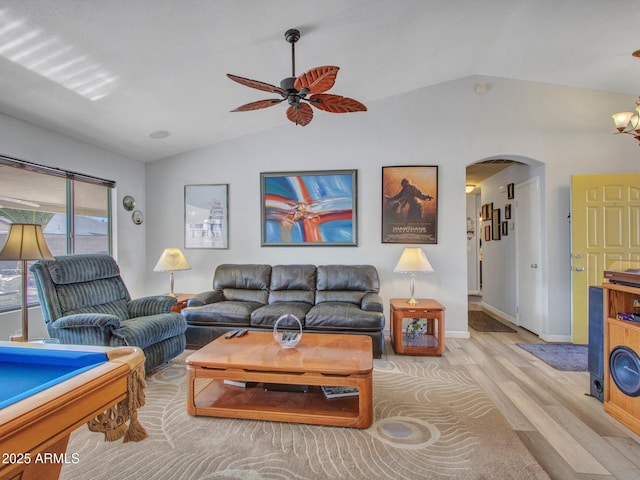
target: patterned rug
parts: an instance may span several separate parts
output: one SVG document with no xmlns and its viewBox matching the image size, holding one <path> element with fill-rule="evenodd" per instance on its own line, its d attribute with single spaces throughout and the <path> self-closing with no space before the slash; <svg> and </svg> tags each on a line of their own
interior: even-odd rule
<svg viewBox="0 0 640 480">
<path fill-rule="evenodd" d="M 532 344 L 516 343 L 516 345 L 531 353 L 549 365 L 559 370 L 566 371 L 588 371 L 588 345 L 560 344 Z"/>
<path fill-rule="evenodd" d="M 516 333 L 516 330 L 501 322 L 489 315 L 483 311 L 479 311 L 469 310 L 468 315 L 468 324 L 477 331 L 486 332 L 503 332 Z"/>
<path fill-rule="evenodd" d="M 523 479 L 540 480 L 549 478 L 483 391 L 461 365 L 440 367 L 440 359 L 426 358 L 395 359 L 389 361 L 377 360 L 374 371 L 374 422 L 369 429 L 359 429 L 189 416 L 186 412 L 185 364 L 177 362 L 147 378 L 146 404 L 140 411 L 140 420 L 150 435 L 146 440 L 136 443 L 105 442 L 101 436 L 81 427 L 72 434 L 66 453 L 77 454 L 78 463 L 64 465 L 60 479 L 66 480 L 108 480 L 283 479 L 450 479 Z"/>
</svg>

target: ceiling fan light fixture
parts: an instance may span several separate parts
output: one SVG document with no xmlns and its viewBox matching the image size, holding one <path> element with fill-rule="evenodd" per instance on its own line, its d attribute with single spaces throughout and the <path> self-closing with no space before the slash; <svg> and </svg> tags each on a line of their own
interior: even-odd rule
<svg viewBox="0 0 640 480">
<path fill-rule="evenodd" d="M 321 110 L 333 113 L 348 113 L 368 110 L 365 105 L 350 98 L 324 93 L 333 87 L 339 67 L 333 66 L 316 67 L 299 76 L 295 76 L 295 44 L 300 38 L 300 32 L 296 29 L 290 29 L 285 32 L 285 40 L 291 44 L 292 54 L 292 75 L 282 80 L 279 87 L 266 83 L 230 74 L 226 76 L 236 82 L 248 87 L 280 95 L 281 98 L 261 100 L 238 107 L 231 112 L 251 111 L 269 107 L 280 103 L 286 100 L 289 105 L 286 114 L 288 119 L 297 125 L 306 126 L 313 118 L 313 110 L 309 107 L 312 105 Z"/>
</svg>

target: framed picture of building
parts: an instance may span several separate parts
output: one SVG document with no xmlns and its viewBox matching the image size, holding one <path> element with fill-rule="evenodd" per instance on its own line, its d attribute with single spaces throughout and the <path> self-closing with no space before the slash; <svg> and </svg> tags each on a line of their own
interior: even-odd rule
<svg viewBox="0 0 640 480">
<path fill-rule="evenodd" d="M 437 244 L 438 208 L 438 166 L 391 166 L 382 168 L 382 243 L 427 244 Z"/>
<path fill-rule="evenodd" d="M 328 171 L 288 172 L 261 173 L 261 246 L 357 246 L 357 170 L 335 170 Z"/>
<path fill-rule="evenodd" d="M 228 184 L 213 184 L 211 185 L 184 185 L 184 245 L 186 249 L 228 249 Z"/>
</svg>

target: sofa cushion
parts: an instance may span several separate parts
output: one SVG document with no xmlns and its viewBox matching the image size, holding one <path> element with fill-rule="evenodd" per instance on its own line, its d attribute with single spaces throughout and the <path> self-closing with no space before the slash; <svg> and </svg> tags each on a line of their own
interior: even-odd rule
<svg viewBox="0 0 640 480">
<path fill-rule="evenodd" d="M 270 287 L 271 291 L 284 290 L 304 290 L 311 291 L 315 290 L 316 282 L 316 269 L 315 265 L 277 265 L 272 268 Z"/>
<path fill-rule="evenodd" d="M 339 290 L 341 291 L 318 291 L 316 295 L 316 304 L 320 304 L 326 302 L 339 302 L 353 304 L 360 308 L 362 299 L 367 293 L 359 291 Z"/>
<path fill-rule="evenodd" d="M 253 302 L 264 304 L 268 303 L 268 290 L 270 281 L 271 269 L 271 265 L 251 264 L 222 264 L 217 267 L 214 275 L 213 286 L 213 290 L 218 290 L 223 292 L 224 299 L 230 301 Z"/>
<path fill-rule="evenodd" d="M 268 327 L 271 328 L 282 315 L 288 314 L 295 315 L 301 323 L 304 329 L 305 323 L 305 317 L 308 311 L 312 308 L 311 304 L 304 302 L 280 302 L 278 303 L 272 303 L 255 310 L 251 315 L 251 326 L 264 328 Z M 298 326 L 296 325 L 281 325 L 284 326 Z"/>
<path fill-rule="evenodd" d="M 326 302 L 315 305 L 307 314 L 305 320 L 305 328 L 309 330 L 337 330 L 360 331 L 378 331 L 384 328 L 384 315 L 379 312 L 364 311 L 354 304 L 338 302 Z"/>
<path fill-rule="evenodd" d="M 161 341 L 184 333 L 187 327 L 186 321 L 179 313 L 165 313 L 131 319 L 121 322 L 121 327 L 113 330 L 110 346 L 137 346 L 141 348 L 145 348 Z"/>
<path fill-rule="evenodd" d="M 197 325 L 211 325 L 209 324 L 232 326 L 250 326 L 250 321 L 251 313 L 255 310 L 263 306 L 261 303 L 251 302 L 229 301 L 224 301 L 197 307 L 191 307 L 183 309 L 181 313 L 185 318 L 188 324 Z"/>
<path fill-rule="evenodd" d="M 317 267 L 317 291 L 348 291 L 379 292 L 380 287 L 378 274 L 376 268 L 371 265 L 323 265 Z"/>
<path fill-rule="evenodd" d="M 243 264 L 222 264 L 217 267 L 214 275 L 213 290 L 222 290 L 226 288 L 238 289 L 261 290 L 267 290 L 270 282 L 271 265 Z"/>
<path fill-rule="evenodd" d="M 272 267 L 269 298 L 269 303 L 286 302 L 304 302 L 313 305 L 315 301 L 316 269 L 315 265 L 277 265 Z"/>
<path fill-rule="evenodd" d="M 259 290 L 228 288 L 223 289 L 223 297 L 225 301 L 245 302 L 254 303 L 258 303 L 263 305 L 268 303 L 269 293 L 267 290 Z"/>
</svg>

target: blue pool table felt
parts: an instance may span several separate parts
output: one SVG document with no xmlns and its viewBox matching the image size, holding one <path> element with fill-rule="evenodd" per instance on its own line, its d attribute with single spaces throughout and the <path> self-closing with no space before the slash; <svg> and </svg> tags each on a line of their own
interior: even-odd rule
<svg viewBox="0 0 640 480">
<path fill-rule="evenodd" d="M 107 353 L 64 350 L 42 350 L 34 348 L 8 347 L 0 347 L 0 377 L 2 384 L 0 391 L 0 409 L 17 402 L 93 368 L 108 361 Z"/>
</svg>

